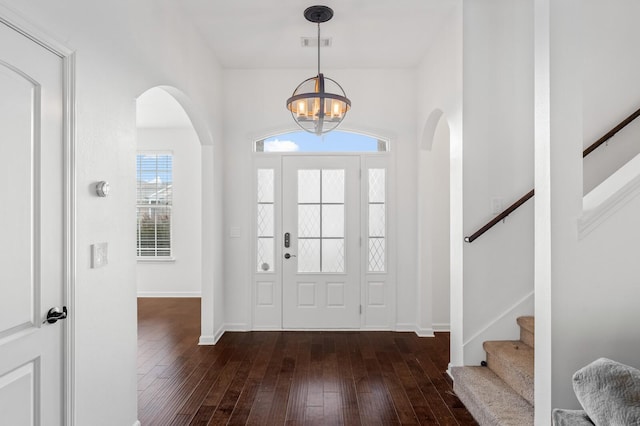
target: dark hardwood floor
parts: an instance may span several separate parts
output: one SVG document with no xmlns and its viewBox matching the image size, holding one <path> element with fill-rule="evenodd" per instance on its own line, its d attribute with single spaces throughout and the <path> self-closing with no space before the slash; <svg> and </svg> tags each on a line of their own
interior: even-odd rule
<svg viewBox="0 0 640 426">
<path fill-rule="evenodd" d="M 436 338 L 418 338 L 414 333 L 370 332 L 266 332 L 225 333 L 216 346 L 197 346 L 200 329 L 200 299 L 161 299 L 143 298 L 138 300 L 138 389 L 139 419 L 143 426 L 196 424 L 201 425 L 384 425 L 407 424 L 442 425 L 477 425 L 452 391 L 452 383 L 445 371 L 449 357 L 449 333 L 436 333 Z"/>
</svg>

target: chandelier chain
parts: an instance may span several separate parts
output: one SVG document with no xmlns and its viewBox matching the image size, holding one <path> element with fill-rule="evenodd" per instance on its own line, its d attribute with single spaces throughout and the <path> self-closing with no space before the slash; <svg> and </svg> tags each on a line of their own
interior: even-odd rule
<svg viewBox="0 0 640 426">
<path fill-rule="evenodd" d="M 317 53 L 318 59 L 318 76 L 320 73 L 320 45 L 321 41 L 320 36 L 320 24 L 318 21 L 317 25 L 318 33 L 318 41 L 317 39 L 318 49 Z"/>
</svg>

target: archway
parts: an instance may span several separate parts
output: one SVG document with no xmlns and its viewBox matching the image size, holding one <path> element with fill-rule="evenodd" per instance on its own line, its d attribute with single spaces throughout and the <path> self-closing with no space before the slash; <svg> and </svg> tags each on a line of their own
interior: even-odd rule
<svg viewBox="0 0 640 426">
<path fill-rule="evenodd" d="M 148 261 L 138 267 L 138 282 L 145 273 L 147 280 L 160 276 L 165 282 L 164 287 L 146 287 L 139 288 L 138 294 L 149 296 L 183 296 L 200 297 L 202 315 L 200 344 L 214 344 L 214 305 L 215 283 L 213 268 L 215 232 L 214 190 L 207 183 L 214 172 L 213 139 L 205 120 L 182 91 L 170 86 L 157 86 L 142 93 L 137 99 L 138 148 L 159 152 L 173 152 L 172 165 L 176 167 L 176 187 L 171 189 L 175 204 L 172 208 L 176 220 L 174 224 L 172 246 L 177 252 L 172 252 L 172 260 L 161 262 Z M 178 273 L 190 265 L 187 286 L 170 288 L 165 278 L 180 276 L 177 281 L 184 283 L 184 277 Z"/>
<path fill-rule="evenodd" d="M 201 249 L 201 232 L 202 218 L 200 144 L 199 139 L 185 111 L 175 99 L 163 89 L 153 87 L 137 99 L 137 153 L 136 157 L 137 171 L 137 285 L 138 297 L 200 297 L 202 260 Z"/>
<path fill-rule="evenodd" d="M 421 329 L 436 331 L 450 331 L 450 190 L 450 129 L 446 118 L 441 110 L 434 110 L 426 121 L 420 142 L 419 180 L 420 238 L 419 244 L 420 250 L 419 271 L 420 285 L 419 320 Z"/>
</svg>

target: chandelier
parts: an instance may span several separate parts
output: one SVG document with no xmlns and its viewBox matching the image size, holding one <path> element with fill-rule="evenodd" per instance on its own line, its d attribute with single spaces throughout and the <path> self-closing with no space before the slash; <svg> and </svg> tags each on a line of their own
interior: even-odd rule
<svg viewBox="0 0 640 426">
<path fill-rule="evenodd" d="M 351 102 L 340 85 L 334 80 L 324 76 L 320 71 L 320 23 L 329 21 L 333 16 L 333 10 L 326 6 L 311 6 L 304 11 L 304 15 L 307 20 L 317 24 L 318 34 L 318 72 L 316 76 L 307 79 L 298 85 L 286 104 L 295 122 L 305 131 L 319 135 L 326 133 L 334 129 L 341 123 L 351 106 Z"/>
</svg>

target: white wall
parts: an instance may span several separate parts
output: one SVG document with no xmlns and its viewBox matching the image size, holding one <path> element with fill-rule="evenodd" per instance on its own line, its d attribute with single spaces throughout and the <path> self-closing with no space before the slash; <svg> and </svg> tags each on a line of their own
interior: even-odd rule
<svg viewBox="0 0 640 426">
<path fill-rule="evenodd" d="M 450 193 L 449 189 L 450 173 L 449 161 L 450 155 L 450 134 L 448 125 L 445 120 L 440 120 L 435 132 L 433 145 L 431 150 L 432 158 L 432 173 L 430 181 L 432 188 L 431 206 L 433 213 L 431 224 L 432 236 L 432 277 L 433 289 L 432 293 L 433 321 L 433 327 L 435 331 L 448 331 L 450 327 Z"/>
<path fill-rule="evenodd" d="M 640 85 L 637 78 L 640 73 L 640 57 L 632 53 L 637 49 L 636 41 L 640 36 L 640 28 L 637 24 L 640 13 L 640 6 L 639 2 L 617 0 L 612 2 L 586 1 L 584 5 L 585 32 L 583 40 L 584 54 L 582 59 L 584 88 L 583 119 L 584 144 L 585 148 L 598 139 L 629 115 L 640 107 Z M 640 120 L 636 120 L 610 140 L 608 144 L 597 149 L 584 160 L 584 188 L 585 194 L 634 156 L 640 152 Z"/>
<path fill-rule="evenodd" d="M 464 3 L 464 233 L 470 235 L 495 216 L 491 202 L 495 198 L 502 200 L 505 208 L 533 189 L 533 8 L 531 0 L 469 0 Z M 533 313 L 533 202 L 529 201 L 506 219 L 472 243 L 464 245 L 464 364 L 477 365 L 486 357 L 481 345 L 483 340 L 517 338 L 518 332 L 515 316 Z"/>
<path fill-rule="evenodd" d="M 449 258 L 450 304 L 449 321 L 451 332 L 451 357 L 453 365 L 461 365 L 462 341 L 462 246 L 463 242 L 462 225 L 462 40 L 462 1 L 451 2 L 451 14 L 442 24 L 437 37 L 432 43 L 418 67 L 418 94 L 417 98 L 419 139 L 416 148 L 419 152 L 420 164 L 418 179 L 420 206 L 418 225 L 421 237 L 419 270 L 420 282 L 417 302 L 419 327 L 432 330 L 441 314 L 443 319 L 447 314 L 437 312 L 436 304 L 445 303 L 444 299 L 433 298 L 439 293 L 434 286 L 432 272 L 435 258 L 430 248 L 439 246 L 437 242 L 433 242 L 432 211 L 428 206 L 446 193 L 450 203 L 448 210 L 450 222 Z M 441 167 L 449 171 L 450 194 L 446 185 L 432 185 L 434 147 L 439 160 L 447 162 Z M 436 135 L 438 128 L 449 128 L 448 152 L 446 156 L 437 153 L 442 145 L 443 135 Z"/>
<path fill-rule="evenodd" d="M 251 152 L 253 141 L 266 136 L 298 129 L 284 103 L 301 81 L 316 74 L 314 70 L 254 70 L 230 69 L 223 72 L 226 104 L 225 135 L 226 162 L 225 167 L 226 195 L 225 212 L 226 221 L 225 238 L 226 252 L 225 285 L 226 321 L 232 328 L 248 330 L 251 326 L 250 284 L 253 267 L 250 254 L 254 248 L 250 230 L 253 225 Z M 391 138 L 391 147 L 399 164 L 395 190 L 397 201 L 398 227 L 398 241 L 402 241 L 398 249 L 397 287 L 398 307 L 397 324 L 416 327 L 416 263 L 417 259 L 416 212 L 415 114 L 413 109 L 415 73 L 407 70 L 323 70 L 323 74 L 340 82 L 354 105 L 341 125 L 340 129 L 358 131 Z M 241 232 L 238 238 L 229 237 L 230 228 L 236 228 Z"/>
<path fill-rule="evenodd" d="M 603 69 L 601 74 L 585 68 L 585 60 L 602 54 L 602 44 L 607 44 L 618 61 L 617 66 L 634 68 L 637 59 L 626 54 L 623 41 L 619 48 L 616 43 L 629 31 L 634 31 L 635 21 L 627 16 L 637 13 L 637 4 L 629 0 L 606 2 L 572 0 L 564 2 L 539 1 L 539 18 L 536 24 L 536 65 L 539 89 L 536 94 L 536 262 L 536 424 L 547 424 L 552 407 L 578 408 L 579 404 L 573 392 L 571 378 L 576 370 L 603 355 L 640 368 L 640 332 L 637 326 L 640 316 L 636 305 L 640 292 L 636 284 L 639 274 L 636 244 L 639 232 L 637 221 L 640 205 L 638 198 L 627 199 L 625 205 L 587 235 L 578 235 L 578 221 L 582 215 L 583 165 L 581 153 L 587 130 L 593 128 L 587 121 L 600 120 L 593 113 L 593 102 L 606 102 L 598 108 L 619 108 L 619 99 L 601 99 L 601 88 L 595 85 L 610 85 L 617 89 L 623 89 L 610 80 L 612 71 Z M 598 40 L 608 35 L 601 25 L 611 28 L 611 40 Z M 638 84 L 634 83 L 624 89 L 631 92 L 637 91 Z"/>
<path fill-rule="evenodd" d="M 135 222 L 131 213 L 135 210 L 135 148 L 135 98 L 150 87 L 165 84 L 178 88 L 193 101 L 194 109 L 200 112 L 210 133 L 208 141 L 220 142 L 220 67 L 202 41 L 169 2 L 116 0 L 104 3 L 69 0 L 64 2 L 3 0 L 2 4 L 12 8 L 28 22 L 40 28 L 76 51 L 77 71 L 76 92 L 77 178 L 76 239 L 76 278 L 75 299 L 70 302 L 75 322 L 75 395 L 74 416 L 76 425 L 132 425 L 137 419 Z M 109 265 L 100 269 L 90 269 L 90 244 L 103 241 L 109 242 Z M 111 182 L 112 193 L 105 199 L 96 198 L 91 185 L 100 179 Z M 208 276 L 212 294 L 215 280 L 222 268 L 218 257 L 207 259 L 217 270 Z M 211 213 L 212 234 L 219 229 L 220 213 L 214 209 Z M 213 145 L 213 154 L 219 171 L 222 163 L 218 145 Z M 116 315 L 103 315 L 109 309 Z"/>
<path fill-rule="evenodd" d="M 201 293 L 202 278 L 202 194 L 201 145 L 194 128 L 138 128 L 137 133 L 138 151 L 164 151 L 173 153 L 173 195 L 172 218 L 172 256 L 175 261 L 165 262 L 155 262 L 139 261 L 136 266 L 137 276 L 137 291 L 139 297 L 199 297 Z"/>
</svg>

